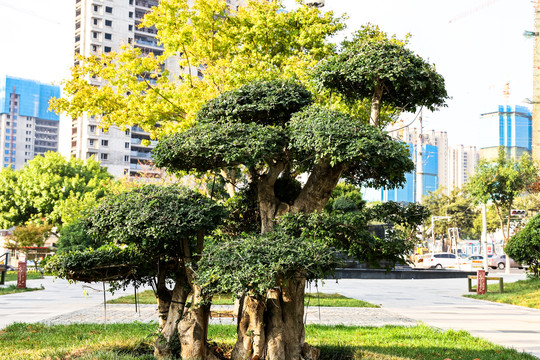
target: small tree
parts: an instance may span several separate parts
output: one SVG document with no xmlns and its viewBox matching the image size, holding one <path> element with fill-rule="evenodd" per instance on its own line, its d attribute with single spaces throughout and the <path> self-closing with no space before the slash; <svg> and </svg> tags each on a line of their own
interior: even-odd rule
<svg viewBox="0 0 540 360">
<path fill-rule="evenodd" d="M 481 161 L 478 166 L 475 173 L 470 179 L 467 188 L 476 203 L 486 203 L 491 200 L 496 209 L 503 235 L 503 244 L 505 247 L 510 237 L 511 213 L 512 207 L 516 198 L 526 192 L 533 183 L 537 182 L 538 171 L 528 155 L 525 154 L 517 161 L 506 156 L 504 148 L 500 146 L 497 161 L 490 163 L 485 161 Z M 508 272 L 510 268 L 509 257 L 507 257 L 506 268 Z"/>
<path fill-rule="evenodd" d="M 9 249 L 14 249 L 23 253 L 27 259 L 30 248 L 35 248 L 42 247 L 44 244 L 46 239 L 50 236 L 51 232 L 52 226 L 47 224 L 43 225 L 32 224 L 28 224 L 23 226 L 18 226 L 13 230 L 13 234 L 7 237 L 7 243 L 6 247 Z M 37 271 L 37 261 L 35 261 L 35 266 Z"/>
<path fill-rule="evenodd" d="M 75 229 L 70 235 L 81 234 L 83 242 L 87 232 L 95 239 L 96 245 L 107 244 L 95 249 L 90 248 L 82 251 L 72 251 L 55 257 L 47 261 L 47 268 L 56 272 L 59 277 L 85 282 L 112 281 L 118 286 L 149 284 L 153 287 L 156 295 L 159 314 L 159 336 L 155 344 L 155 352 L 158 357 L 177 355 L 187 359 L 201 359 L 212 358 L 206 340 L 210 300 L 195 281 L 198 263 L 203 251 L 205 234 L 216 227 L 224 215 L 224 209 L 211 200 L 191 190 L 174 186 L 147 185 L 128 192 L 106 197 L 98 207 L 90 211 L 83 221 L 84 232 Z M 191 295 L 191 308 L 185 305 Z M 171 291 L 168 284 L 174 285 Z M 174 344 L 180 344 L 178 349 Z"/>
<path fill-rule="evenodd" d="M 540 215 L 537 215 L 531 219 L 524 228 L 520 230 L 517 234 L 510 238 L 505 248 L 505 251 L 507 255 L 519 263 L 529 265 L 528 271 L 533 276 L 537 278 L 540 277 Z"/>
</svg>

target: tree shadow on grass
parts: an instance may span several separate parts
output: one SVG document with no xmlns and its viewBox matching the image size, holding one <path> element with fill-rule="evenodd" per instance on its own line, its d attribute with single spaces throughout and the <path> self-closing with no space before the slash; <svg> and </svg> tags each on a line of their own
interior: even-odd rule
<svg viewBox="0 0 540 360">
<path fill-rule="evenodd" d="M 433 346 L 389 346 L 385 347 L 381 346 L 318 346 L 321 350 L 321 355 L 320 360 L 412 360 L 441 360 L 445 359 L 458 360 L 539 360 L 530 354 L 521 353 L 510 349 L 472 350 L 468 349 L 452 348 Z"/>
</svg>

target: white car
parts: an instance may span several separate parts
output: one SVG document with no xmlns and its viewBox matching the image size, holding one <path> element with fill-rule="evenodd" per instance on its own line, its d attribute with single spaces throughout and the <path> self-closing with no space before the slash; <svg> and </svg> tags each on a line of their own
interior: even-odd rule
<svg viewBox="0 0 540 360">
<path fill-rule="evenodd" d="M 425 268 L 433 268 L 438 269 L 449 268 L 458 269 L 460 261 L 459 257 L 455 254 L 446 252 L 442 252 L 440 253 L 432 253 L 426 254 L 422 257 L 422 261 L 418 265 Z"/>
</svg>

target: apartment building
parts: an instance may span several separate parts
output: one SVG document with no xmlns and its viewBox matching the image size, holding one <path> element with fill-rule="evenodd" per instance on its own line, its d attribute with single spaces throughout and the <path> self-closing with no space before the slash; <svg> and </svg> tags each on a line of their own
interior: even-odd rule
<svg viewBox="0 0 540 360">
<path fill-rule="evenodd" d="M 473 175 L 478 164 L 479 157 L 477 149 L 475 146 L 469 146 L 459 145 L 450 147 L 449 152 L 448 185 L 448 190 L 451 191 L 455 189 L 461 188 L 468 182 L 469 178 Z"/>
<path fill-rule="evenodd" d="M 138 28 L 144 15 L 153 7 L 158 5 L 158 0 L 75 0 L 75 54 L 79 54 L 84 56 L 97 55 L 114 51 L 120 51 L 121 46 L 125 44 L 131 44 L 145 54 L 153 53 L 160 56 L 164 50 L 157 44 L 155 28 Z M 124 130 L 112 126 L 107 132 L 99 128 L 99 119 L 91 116 L 85 116 L 76 119 L 71 119 L 71 140 L 70 155 L 82 159 L 93 157 L 98 160 L 114 177 L 160 176 L 162 171 L 153 167 L 151 157 L 151 152 L 156 142 L 152 140 L 149 146 L 143 145 L 143 140 L 150 140 L 149 134 L 136 126 Z M 96 85 L 100 85 L 98 80 L 88 79 Z"/>
<path fill-rule="evenodd" d="M 60 87 L 44 84 L 36 81 L 8 76 L 1 76 L 0 81 L 0 168 L 20 169 L 31 159 L 48 151 L 58 151 L 59 127 L 59 115 L 49 110 L 49 99 L 60 97 Z"/>
</svg>

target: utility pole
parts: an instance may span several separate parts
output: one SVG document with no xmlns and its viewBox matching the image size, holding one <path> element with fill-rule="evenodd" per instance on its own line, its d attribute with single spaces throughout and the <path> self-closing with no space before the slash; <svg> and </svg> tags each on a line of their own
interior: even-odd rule
<svg viewBox="0 0 540 360">
<path fill-rule="evenodd" d="M 423 192 L 423 174 L 424 176 L 423 169 L 423 134 L 422 113 L 421 109 L 419 119 L 419 134 L 417 140 L 417 150 L 416 173 L 416 179 L 417 177 L 416 186 L 416 199 L 415 199 L 418 204 L 422 204 Z"/>
<path fill-rule="evenodd" d="M 540 1 L 534 1 L 535 11 L 535 31 L 530 35 L 534 35 L 534 45 L 533 68 L 533 88 L 532 111 L 532 157 L 534 161 L 540 161 L 540 37 L 538 36 L 540 32 Z"/>
</svg>

